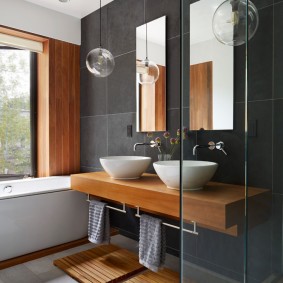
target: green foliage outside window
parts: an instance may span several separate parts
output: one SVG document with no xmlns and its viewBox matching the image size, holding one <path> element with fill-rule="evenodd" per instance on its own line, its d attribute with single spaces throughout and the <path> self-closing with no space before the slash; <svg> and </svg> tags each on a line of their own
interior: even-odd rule
<svg viewBox="0 0 283 283">
<path fill-rule="evenodd" d="M 0 174 L 31 174 L 31 144 L 30 121 L 30 52 L 24 50 L 4 49 L 0 48 Z"/>
</svg>

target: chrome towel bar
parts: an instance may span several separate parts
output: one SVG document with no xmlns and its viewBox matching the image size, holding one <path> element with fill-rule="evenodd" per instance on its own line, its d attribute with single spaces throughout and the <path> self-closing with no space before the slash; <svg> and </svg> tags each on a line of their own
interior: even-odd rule
<svg viewBox="0 0 283 283">
<path fill-rule="evenodd" d="M 106 207 L 109 209 L 114 210 L 119 212 L 124 213 L 126 214 L 127 212 L 126 211 L 126 207 L 125 203 L 122 203 L 123 208 L 121 209 L 120 209 L 110 206 L 107 205 Z M 88 193 L 87 201 L 90 202 L 90 196 Z"/>
<path fill-rule="evenodd" d="M 186 232 L 191 234 L 198 235 L 198 233 L 196 229 L 197 227 L 197 223 L 195 221 L 191 221 L 193 225 L 193 230 L 183 229 L 183 232 Z M 126 208 L 126 204 L 124 203 L 122 203 L 123 209 L 119 209 L 111 206 L 105 206 L 109 209 L 117 211 L 123 213 L 127 214 Z M 162 222 L 163 225 L 172 228 L 181 230 L 180 229 L 180 228 L 181 227 L 177 226 L 164 222 Z M 137 211 L 136 212 L 135 216 L 139 218 L 140 218 L 140 207 L 136 206 Z M 90 202 L 90 196 L 88 193 L 87 197 L 87 201 Z"/>
<path fill-rule="evenodd" d="M 192 233 L 190 234 L 198 235 L 198 232 L 196 230 L 197 223 L 195 221 L 191 221 L 193 225 L 193 230 L 183 229 L 183 232 Z M 178 226 L 177 226 L 164 222 L 161 223 L 165 226 L 167 226 L 175 229 L 179 229 L 180 231 L 180 227 Z M 136 207 L 137 211 L 135 215 L 136 217 L 140 218 L 140 208 L 138 207 Z"/>
</svg>

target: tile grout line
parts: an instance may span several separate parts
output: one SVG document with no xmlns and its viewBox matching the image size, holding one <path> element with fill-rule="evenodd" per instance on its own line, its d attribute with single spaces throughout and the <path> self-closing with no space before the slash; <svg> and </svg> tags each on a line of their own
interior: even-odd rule
<svg viewBox="0 0 283 283">
<path fill-rule="evenodd" d="M 88 118 L 102 117 L 107 116 L 124 115 L 131 114 L 136 114 L 136 112 L 122 112 L 124 113 L 120 113 L 106 114 L 101 114 L 89 116 L 82 116 L 80 117 L 81 119 Z"/>
<path fill-rule="evenodd" d="M 248 103 L 261 102 L 266 102 L 270 101 L 272 102 L 280 100 L 283 100 L 283 98 L 268 98 L 270 99 L 265 99 L 253 100 L 249 100 Z M 242 104 L 246 102 L 242 101 L 237 101 L 234 103 L 238 104 Z"/>
<path fill-rule="evenodd" d="M 166 39 L 166 41 L 169 41 L 180 37 L 180 35 L 175 35 L 177 36 L 174 36 L 170 38 Z"/>
<path fill-rule="evenodd" d="M 125 53 L 114 56 L 114 58 L 116 58 L 126 55 L 136 52 L 136 48 L 135 50 L 133 50 L 126 52 Z"/>
</svg>

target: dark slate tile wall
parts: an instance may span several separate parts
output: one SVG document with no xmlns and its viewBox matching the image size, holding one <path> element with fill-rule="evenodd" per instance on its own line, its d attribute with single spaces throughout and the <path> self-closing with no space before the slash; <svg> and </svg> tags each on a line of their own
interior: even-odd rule
<svg viewBox="0 0 283 283">
<path fill-rule="evenodd" d="M 82 19 L 81 76 L 81 171 L 85 172 L 101 170 L 99 157 L 107 155 L 146 155 L 158 159 L 155 149 L 141 147 L 134 153 L 132 149 L 134 143 L 147 140 L 143 133 L 135 133 L 135 31 L 137 26 L 161 16 L 167 15 L 167 112 L 168 130 L 175 131 L 179 126 L 180 102 L 180 30 L 179 17 L 180 10 L 179 1 L 165 0 L 117 0 L 102 8 L 102 44 L 115 55 L 116 67 L 111 76 L 105 79 L 97 79 L 88 72 L 85 66 L 85 58 L 88 52 L 99 45 L 98 11 Z M 272 216 L 269 221 L 249 231 L 249 251 L 248 268 L 250 282 L 260 282 L 273 272 L 280 274 L 282 241 L 282 197 L 283 191 L 282 156 L 283 132 L 281 128 L 283 117 L 283 85 L 281 77 L 283 67 L 282 22 L 283 1 L 263 0 L 253 1 L 259 9 L 260 25 L 255 37 L 250 41 L 249 62 L 249 125 L 256 125 L 257 135 L 249 137 L 248 172 L 249 185 L 267 188 L 273 191 Z M 245 47 L 235 47 L 234 131 L 211 131 L 190 133 L 190 139 L 185 142 L 184 159 L 193 159 L 192 148 L 196 143 L 204 144 L 211 140 L 224 141 L 229 155 L 227 157 L 220 152 L 204 150 L 198 152 L 197 159 L 215 161 L 219 163 L 219 168 L 213 180 L 227 183 L 244 184 L 244 166 L 245 154 L 244 149 L 245 73 Z M 244 244 L 244 237 L 233 237 L 205 229 L 199 228 L 200 236 L 185 235 L 184 256 L 192 262 L 239 281 L 243 280 Z M 138 239 L 138 221 L 134 216 L 134 212 L 130 209 L 127 217 L 111 211 L 111 220 L 127 236 Z M 174 254 L 178 254 L 179 246 L 179 234 L 173 230 L 168 230 L 168 250 Z M 184 97 L 184 123 L 189 118 L 188 97 Z M 133 138 L 126 137 L 126 125 L 133 125 Z M 185 42 L 189 42 L 189 34 L 185 34 Z M 187 23 L 184 32 L 188 31 L 188 18 Z M 180 155 L 176 152 L 175 159 Z"/>
<path fill-rule="evenodd" d="M 99 11 L 95 12 L 82 19 L 81 75 L 81 172 L 89 172 L 102 170 L 98 157 L 110 155 L 145 155 L 150 156 L 157 161 L 157 149 L 139 147 L 135 153 L 132 146 L 137 142 L 146 141 L 146 136 L 141 133 L 136 133 L 136 70 L 135 66 L 136 54 L 136 27 L 144 24 L 145 19 L 150 21 L 162 16 L 167 15 L 167 62 L 168 66 L 167 85 L 167 114 L 168 128 L 174 132 L 179 128 L 180 106 L 180 29 L 179 18 L 180 8 L 179 1 L 163 0 L 156 1 L 140 0 L 116 0 L 102 8 L 102 44 L 111 51 L 115 58 L 115 69 L 109 77 L 104 79 L 97 79 L 89 73 L 85 65 L 86 55 L 90 50 L 99 46 Z M 124 234 L 132 238 L 138 239 L 139 222 L 130 208 L 127 216 L 111 211 L 111 224 L 119 227 Z M 166 232 L 169 239 L 167 245 L 169 252 L 178 255 L 179 247 L 179 233 L 170 229 Z M 133 125 L 133 134 L 131 138 L 127 137 L 127 125 Z M 152 165 L 149 170 L 153 172 Z M 175 156 L 178 157 L 178 151 Z"/>
<path fill-rule="evenodd" d="M 272 194 L 271 213 L 268 221 L 249 230 L 248 237 L 248 276 L 249 282 L 262 282 L 272 275 L 282 277 L 282 225 L 283 165 L 283 132 L 282 128 L 283 118 L 283 81 L 282 77 L 283 61 L 282 51 L 283 1 L 263 0 L 253 1 L 259 10 L 259 27 L 254 37 L 249 42 L 248 59 L 249 57 L 248 72 L 248 123 L 249 127 L 247 164 L 249 186 L 260 187 L 270 190 Z M 211 140 L 218 141 L 224 141 L 229 156 L 225 157 L 221 152 L 212 152 L 204 149 L 198 152 L 197 159 L 214 161 L 219 163 L 219 169 L 214 177 L 214 181 L 237 184 L 244 184 L 244 166 L 245 154 L 244 134 L 245 83 L 244 79 L 245 67 L 244 46 L 235 47 L 235 70 L 234 79 L 235 83 L 234 96 L 235 101 L 234 114 L 234 131 L 215 131 L 197 132 L 197 144 L 204 144 Z M 231 238 L 226 235 L 220 235 L 214 232 L 205 230 L 201 237 L 202 243 L 198 251 L 198 259 L 204 259 L 232 272 L 227 275 L 240 281 L 243 270 L 243 261 L 244 238 Z M 222 247 L 226 247 L 227 251 L 221 251 Z M 218 246 L 222 237 L 222 245 Z M 256 135 L 252 132 L 256 128 Z M 215 244 L 218 248 L 214 250 Z M 207 247 L 202 249 L 208 243 Z M 238 254 L 234 252 L 238 250 Z"/>
</svg>

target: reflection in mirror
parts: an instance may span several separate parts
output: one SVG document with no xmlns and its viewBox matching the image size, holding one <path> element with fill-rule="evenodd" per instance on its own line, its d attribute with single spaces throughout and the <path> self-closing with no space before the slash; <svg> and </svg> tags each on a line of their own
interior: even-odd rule
<svg viewBox="0 0 283 283">
<path fill-rule="evenodd" d="M 221 44 L 214 36 L 212 28 L 212 21 L 213 15 L 218 6 L 224 1 L 222 0 L 201 0 L 192 4 L 190 10 L 190 130 L 228 130 L 233 129 L 233 92 L 234 54 L 233 47 Z"/>
<path fill-rule="evenodd" d="M 164 16 L 141 26 L 137 27 L 136 32 L 136 57 L 137 69 L 136 84 L 137 106 L 137 132 L 143 132 L 166 131 L 166 17 Z M 158 66 L 159 72 L 158 80 L 154 83 L 141 85 L 138 80 L 139 74 L 146 72 L 143 66 L 139 63 L 146 58 L 146 48 L 148 51 L 148 59 L 153 62 Z M 146 24 L 147 26 L 147 37 L 146 34 Z"/>
</svg>

